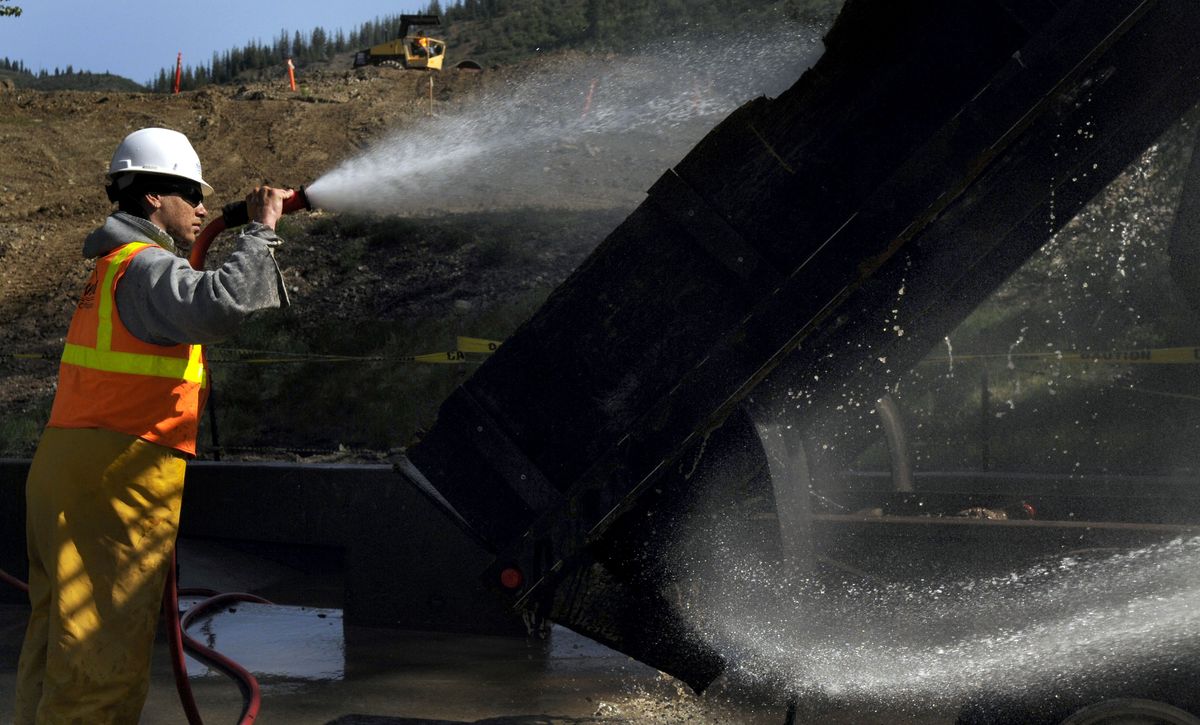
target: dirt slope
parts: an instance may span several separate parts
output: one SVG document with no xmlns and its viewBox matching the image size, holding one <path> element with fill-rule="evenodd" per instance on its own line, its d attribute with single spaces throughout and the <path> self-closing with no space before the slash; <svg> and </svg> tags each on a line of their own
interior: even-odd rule
<svg viewBox="0 0 1200 725">
<path fill-rule="evenodd" d="M 310 74 L 297 94 L 282 83 L 210 88 L 177 96 L 135 93 L 0 91 L 0 277 L 0 410 L 23 411 L 45 403 L 54 381 L 55 365 L 25 356 L 57 358 L 74 303 L 89 268 L 80 258 L 81 241 L 112 209 L 103 192 L 104 175 L 113 147 L 127 132 L 156 124 L 188 134 L 204 163 L 206 177 L 218 191 L 212 210 L 240 197 L 255 181 L 290 187 L 309 182 L 391 130 L 419 120 L 429 111 L 428 78 L 422 73 L 383 67 Z M 336 318 L 340 301 L 364 305 L 363 296 L 376 295 L 368 307 L 405 310 L 429 300 L 452 305 L 466 294 L 501 295 L 531 284 L 556 284 L 589 250 L 579 246 L 522 260 L 522 279 L 510 284 L 489 268 L 486 283 L 464 284 L 464 264 L 444 248 L 425 250 L 425 257 L 403 266 L 410 278 L 383 285 L 364 267 L 336 277 L 326 272 L 332 253 L 309 240 L 280 255 L 285 275 L 295 282 L 295 292 L 321 304 L 309 307 Z M 437 76 L 436 104 L 440 113 L 471 102 L 481 90 L 511 81 L 511 72 L 491 70 L 482 73 L 449 70 Z M 628 206 L 628 191 L 618 205 Z M 323 286 L 337 285 L 337 293 Z"/>
</svg>

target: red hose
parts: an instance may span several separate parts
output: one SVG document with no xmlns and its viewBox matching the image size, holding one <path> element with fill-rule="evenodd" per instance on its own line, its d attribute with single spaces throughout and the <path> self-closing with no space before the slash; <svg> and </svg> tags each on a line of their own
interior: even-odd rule
<svg viewBox="0 0 1200 725">
<path fill-rule="evenodd" d="M 189 262 L 194 269 L 203 270 L 205 257 L 212 242 L 226 228 L 239 226 L 249 222 L 247 204 L 243 201 L 230 204 L 224 207 L 222 214 L 207 225 L 198 236 L 189 254 Z M 304 186 L 300 186 L 292 196 L 283 201 L 282 213 L 287 214 L 306 209 L 312 209 Z"/>
<path fill-rule="evenodd" d="M 202 721 L 188 680 L 179 611 L 178 586 L 174 552 L 168 573 L 163 600 L 163 610 L 168 639 L 168 644 L 177 691 L 189 725 L 202 725 Z"/>
<path fill-rule="evenodd" d="M 3 582 L 15 588 L 24 593 L 28 593 L 29 589 L 26 583 L 8 574 L 8 573 L 0 569 L 0 582 Z"/>
<path fill-rule="evenodd" d="M 173 556 L 164 597 L 164 611 L 167 615 L 167 626 L 172 665 L 181 702 L 187 716 L 189 725 L 203 725 L 187 678 L 185 650 L 223 672 L 238 682 L 243 694 L 244 706 L 238 725 L 248 725 L 256 719 L 261 706 L 261 694 L 259 686 L 253 675 L 231 659 L 203 645 L 185 633 L 191 621 L 208 609 L 234 601 L 271 603 L 254 595 L 239 593 L 215 594 L 193 606 L 183 616 L 179 617 L 178 587 Z M 194 243 L 188 257 L 189 263 L 195 270 L 203 270 L 206 255 L 214 239 L 229 226 L 238 226 L 249 222 L 248 208 L 244 201 L 226 205 L 221 215 L 205 226 Z M 302 185 L 294 194 L 283 202 L 282 210 L 284 214 L 312 208 Z M 209 589 L 204 594 L 213 594 Z"/>
<path fill-rule="evenodd" d="M 225 230 L 226 226 L 224 214 L 206 225 L 197 238 L 189 254 L 189 263 L 195 270 L 203 270 L 205 257 L 210 246 L 215 237 Z"/>
<path fill-rule="evenodd" d="M 270 602 L 254 595 L 245 593 L 223 593 L 206 599 L 191 607 L 180 620 L 180 625 L 183 645 L 189 653 L 223 672 L 237 682 L 243 693 L 244 705 L 239 721 L 239 725 L 249 725 L 255 721 L 261 707 L 261 692 L 256 678 L 247 670 L 233 660 L 202 644 L 186 634 L 186 630 L 193 620 L 208 610 L 234 602 L 248 602 L 269 604 Z"/>
<path fill-rule="evenodd" d="M 163 604 L 167 619 L 167 629 L 171 660 L 177 688 L 189 725 L 203 725 L 188 679 L 184 650 L 226 674 L 237 682 L 242 692 L 244 705 L 238 725 L 249 725 L 255 721 L 261 708 L 261 692 L 256 679 L 251 673 L 231 659 L 204 645 L 186 634 L 186 630 L 193 620 L 209 609 L 232 602 L 243 601 L 269 604 L 270 602 L 254 595 L 243 593 L 229 593 L 219 594 L 207 589 L 178 589 L 174 558 L 168 574 Z M 180 618 L 178 597 L 180 593 L 208 595 L 208 598 L 194 605 Z"/>
</svg>

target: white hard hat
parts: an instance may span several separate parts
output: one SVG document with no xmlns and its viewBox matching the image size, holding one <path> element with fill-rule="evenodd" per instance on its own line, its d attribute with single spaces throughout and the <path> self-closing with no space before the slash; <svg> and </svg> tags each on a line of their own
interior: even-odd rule
<svg viewBox="0 0 1200 725">
<path fill-rule="evenodd" d="M 124 188 L 136 173 L 181 177 L 199 183 L 205 196 L 214 190 L 202 177 L 200 160 L 186 136 L 176 131 L 162 128 L 144 128 L 129 134 L 120 144 L 113 155 L 107 177 L 117 180 L 118 186 Z"/>
</svg>

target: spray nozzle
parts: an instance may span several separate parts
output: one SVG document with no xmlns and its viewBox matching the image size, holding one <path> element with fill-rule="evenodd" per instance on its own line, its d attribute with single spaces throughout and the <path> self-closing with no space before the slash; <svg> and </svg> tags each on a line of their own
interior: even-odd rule
<svg viewBox="0 0 1200 725">
<path fill-rule="evenodd" d="M 243 225 L 249 223 L 248 207 L 244 200 L 225 205 L 222 210 L 222 218 L 225 224 L 225 228 L 229 228 Z M 306 194 L 305 187 L 301 185 L 292 196 L 284 201 L 282 210 L 285 215 L 293 212 L 312 208 Z"/>
<path fill-rule="evenodd" d="M 248 207 L 245 201 L 238 201 L 223 207 L 221 216 L 209 223 L 198 236 L 189 256 L 189 262 L 194 269 L 203 269 L 204 259 L 213 239 L 222 231 L 228 228 L 244 225 L 250 221 Z M 288 214 L 298 211 L 312 208 L 304 186 L 300 186 L 291 197 L 283 201 L 282 212 Z"/>
</svg>

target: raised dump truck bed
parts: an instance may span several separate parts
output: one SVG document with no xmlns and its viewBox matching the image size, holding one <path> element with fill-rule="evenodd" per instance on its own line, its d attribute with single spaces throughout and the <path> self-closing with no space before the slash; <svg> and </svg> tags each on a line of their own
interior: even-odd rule
<svg viewBox="0 0 1200 725">
<path fill-rule="evenodd" d="M 444 403 L 435 427 L 408 453 L 410 478 L 430 485 L 497 560 L 484 575 L 516 608 L 548 617 L 703 689 L 725 664 L 677 623 L 640 551 L 653 550 L 655 522 L 668 522 L 689 497 L 690 473 L 708 438 L 742 405 L 769 419 L 786 390 L 804 392 L 806 425 L 852 445 L 859 416 L 836 409 L 847 396 L 866 396 L 908 369 L 1200 97 L 1200 5 L 1191 0 L 1039 2 L 1032 0 L 849 0 L 825 40 L 825 55 L 779 98 L 754 100 L 735 112 L 649 190 L 647 199 L 483 366 Z M 903 287 L 904 303 L 885 330 L 881 320 Z"/>
</svg>

